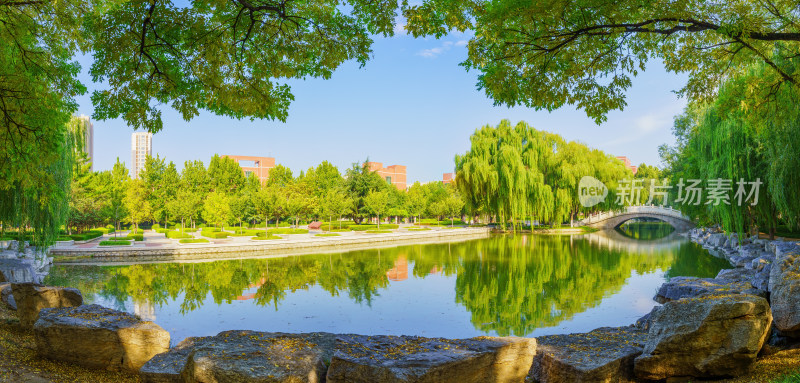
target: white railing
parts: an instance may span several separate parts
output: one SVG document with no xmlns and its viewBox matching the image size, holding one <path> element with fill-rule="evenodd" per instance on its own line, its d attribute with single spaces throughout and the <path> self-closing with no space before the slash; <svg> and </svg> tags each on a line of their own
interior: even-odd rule
<svg viewBox="0 0 800 383">
<path fill-rule="evenodd" d="M 589 216 L 578 222 L 582 225 L 586 225 L 606 220 L 619 215 L 630 214 L 651 214 L 668 216 L 688 221 L 690 221 L 690 219 L 679 211 L 670 207 L 654 206 L 628 206 L 621 210 L 614 210 L 600 213 Z"/>
</svg>

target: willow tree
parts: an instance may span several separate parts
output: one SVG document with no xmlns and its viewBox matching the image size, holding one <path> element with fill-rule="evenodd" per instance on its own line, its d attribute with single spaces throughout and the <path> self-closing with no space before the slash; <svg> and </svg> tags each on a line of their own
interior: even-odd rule
<svg viewBox="0 0 800 383">
<path fill-rule="evenodd" d="M 576 142 L 566 142 L 559 135 L 535 130 L 523 121 L 515 126 L 503 119 L 497 127 L 485 126 L 471 135 L 471 148 L 466 154 L 456 156 L 456 183 L 470 211 L 481 210 L 496 216 L 503 226 L 510 220 L 515 231 L 522 219 L 529 218 L 558 225 L 574 218 L 580 212 L 586 210 L 580 205 L 578 197 L 578 182 L 584 176 L 593 176 L 612 186 L 619 180 L 630 176 L 621 162 L 609 155 Z"/>
<path fill-rule="evenodd" d="M 719 178 L 731 180 L 729 203 L 695 204 L 680 205 L 682 210 L 706 223 L 720 222 L 726 230 L 744 233 L 756 228 L 763 229 L 773 237 L 781 218 L 792 227 L 797 228 L 800 211 L 800 201 L 796 194 L 800 187 L 800 176 L 796 171 L 800 163 L 796 154 L 800 148 L 800 115 L 795 106 L 800 100 L 800 91 L 786 84 L 765 92 L 758 84 L 769 80 L 769 70 L 763 65 L 755 65 L 744 75 L 730 79 L 721 87 L 718 97 L 713 103 L 692 103 L 676 121 L 674 131 L 677 141 L 674 147 L 661 146 L 661 154 L 667 165 L 673 184 L 680 178 L 709 180 Z M 754 185 L 748 182 L 760 182 L 757 202 L 749 194 Z M 737 198 L 739 180 L 749 183 L 744 185 L 746 194 L 741 198 Z M 795 73 L 794 65 L 782 65 L 788 73 Z"/>
</svg>

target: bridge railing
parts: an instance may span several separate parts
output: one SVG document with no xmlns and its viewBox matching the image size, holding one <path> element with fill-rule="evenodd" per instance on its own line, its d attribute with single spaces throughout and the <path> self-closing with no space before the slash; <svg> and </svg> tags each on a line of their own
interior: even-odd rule
<svg viewBox="0 0 800 383">
<path fill-rule="evenodd" d="M 669 207 L 655 206 L 628 206 L 623 209 L 604 212 L 587 217 L 579 222 L 580 225 L 586 225 L 602 221 L 623 214 L 646 214 L 663 215 L 690 221 L 690 219 L 678 210 Z"/>
</svg>

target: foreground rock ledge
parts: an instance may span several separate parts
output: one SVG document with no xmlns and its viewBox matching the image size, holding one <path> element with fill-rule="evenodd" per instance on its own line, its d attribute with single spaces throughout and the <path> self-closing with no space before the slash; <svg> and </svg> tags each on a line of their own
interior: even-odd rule
<svg viewBox="0 0 800 383">
<path fill-rule="evenodd" d="M 326 362 L 332 352 L 335 335 L 326 333 L 289 334 L 283 333 L 268 333 L 252 331 L 227 331 L 210 338 L 203 338 L 188 355 L 181 376 L 183 382 L 239 382 L 316 383 L 325 381 Z"/>
<path fill-rule="evenodd" d="M 530 380 L 543 383 L 598 382 L 636 382 L 633 371 L 634 359 L 642 353 L 647 333 L 632 326 L 625 327 L 608 327 L 596 329 L 587 333 L 545 336 L 537 338 L 537 353 L 529 376 Z"/>
<path fill-rule="evenodd" d="M 142 321 L 130 314 L 110 309 L 97 305 L 85 305 L 80 307 L 42 309 L 34 327 L 34 333 L 37 352 L 43 357 L 98 369 L 138 371 L 140 367 L 154 356 L 169 350 L 170 334 L 159 326 L 149 321 Z"/>
<path fill-rule="evenodd" d="M 709 296 L 682 299 L 668 302 L 661 308 L 652 312 L 649 333 L 642 355 L 636 358 L 634 368 L 637 377 L 642 379 L 657 380 L 673 377 L 700 377 L 704 378 L 738 376 L 746 373 L 754 361 L 768 334 L 772 319 L 770 309 L 766 299 L 752 295 L 734 294 L 733 295 Z"/>
<path fill-rule="evenodd" d="M 454 383 L 523 382 L 529 370 L 536 350 L 536 340 L 531 338 L 498 338 L 484 337 L 456 340 L 410 336 L 382 336 L 344 335 L 336 339 L 336 350 L 327 373 L 327 383 L 364 383 L 371 382 L 398 383 L 402 382 L 429 383 Z"/>
<path fill-rule="evenodd" d="M 11 286 L 13 297 L 17 307 L 17 313 L 21 326 L 26 329 L 32 328 L 38 317 L 41 310 L 47 308 L 74 307 L 82 305 L 83 299 L 79 289 L 45 286 L 33 283 L 12 283 Z"/>
<path fill-rule="evenodd" d="M 776 328 L 785 333 L 796 335 L 800 329 L 800 245 L 788 244 L 775 244 L 776 259 L 770 271 L 769 281 L 770 297 Z"/>
</svg>

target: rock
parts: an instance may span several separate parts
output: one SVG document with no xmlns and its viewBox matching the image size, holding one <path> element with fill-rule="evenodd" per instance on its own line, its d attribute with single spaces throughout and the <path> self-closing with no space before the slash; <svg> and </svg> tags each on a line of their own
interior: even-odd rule
<svg viewBox="0 0 800 383">
<path fill-rule="evenodd" d="M 529 378 L 542 383 L 599 382 L 636 382 L 633 371 L 634 359 L 641 354 L 648 333 L 632 326 L 612 328 L 599 328 L 588 333 L 546 336 L 537 338 L 537 350 Z"/>
<path fill-rule="evenodd" d="M 767 265 L 771 263 L 771 259 L 770 259 L 766 257 L 762 256 L 752 260 L 750 263 L 744 266 L 747 269 L 755 270 L 756 272 L 760 271 Z"/>
<path fill-rule="evenodd" d="M 704 295 L 726 293 L 739 293 L 753 288 L 752 284 L 747 280 L 743 280 L 720 278 L 672 277 L 670 281 L 661 285 L 654 299 L 659 303 L 663 303 L 683 298 L 703 296 Z"/>
<path fill-rule="evenodd" d="M 637 377 L 642 379 L 657 380 L 675 377 L 695 377 L 706 378 L 730 376 L 739 376 L 747 371 L 761 349 L 769 333 L 771 322 L 771 314 L 769 305 L 765 298 L 740 294 L 729 294 L 685 299 L 668 302 L 659 310 L 653 314 L 652 324 L 642 355 L 636 358 L 634 369 Z"/>
<path fill-rule="evenodd" d="M 6 258 L 4 259 L 0 259 L 0 273 L 4 282 L 20 283 L 33 282 L 39 282 L 39 280 L 30 259 L 22 259 Z"/>
<path fill-rule="evenodd" d="M 6 282 L 4 283 L 0 283 L 0 298 L 7 306 L 13 310 L 17 310 L 16 302 L 13 296 L 12 292 L 11 283 Z"/>
<path fill-rule="evenodd" d="M 72 288 L 53 287 L 40 285 L 33 283 L 12 283 L 11 286 L 14 299 L 17 305 L 17 314 L 20 321 L 20 325 L 24 328 L 32 328 L 38 317 L 41 309 L 48 308 L 71 307 L 80 306 L 84 300 L 79 290 Z"/>
<path fill-rule="evenodd" d="M 156 355 L 143 365 L 139 371 L 139 376 L 142 383 L 182 383 L 181 374 L 186 364 L 188 357 L 195 347 L 203 345 L 215 337 L 191 337 L 185 339 L 176 346 L 166 352 Z"/>
<path fill-rule="evenodd" d="M 226 331 L 208 339 L 203 340 L 202 344 L 195 346 L 188 356 L 181 375 L 184 382 L 260 382 L 313 383 L 325 381 L 325 363 L 331 356 L 336 335 L 325 333 L 291 334 L 248 331 Z"/>
<path fill-rule="evenodd" d="M 785 333 L 791 333 L 800 330 L 800 255 L 797 245 L 792 248 L 779 246 L 776 249 L 777 256 L 770 269 L 769 286 L 771 305 L 776 328 Z"/>
<path fill-rule="evenodd" d="M 353 335 L 351 336 L 339 336 L 336 341 L 336 350 L 327 373 L 327 383 L 351 383 L 368 382 L 397 383 L 406 382 L 425 383 L 522 382 L 529 372 L 536 349 L 536 340 L 532 338 L 503 338 L 481 337 L 457 340 L 408 336 L 371 336 Z"/>
<path fill-rule="evenodd" d="M 134 372 L 154 356 L 167 351 L 169 347 L 170 337 L 168 332 L 159 326 L 149 321 L 142 321 L 130 314 L 96 305 L 85 305 L 77 307 L 51 308 L 42 310 L 34 326 L 35 343 L 39 355 L 46 358 L 68 362 L 90 368 L 113 370 L 126 370 Z"/>
<path fill-rule="evenodd" d="M 752 256 L 754 257 L 760 255 L 764 250 L 764 246 L 759 244 L 750 244 L 748 245 L 740 246 L 737 251 L 743 256 Z"/>
<path fill-rule="evenodd" d="M 656 306 L 647 314 L 646 314 L 637 320 L 634 325 L 636 328 L 646 332 L 648 331 L 652 323 L 652 317 L 655 311 L 660 310 L 661 306 Z"/>
</svg>

